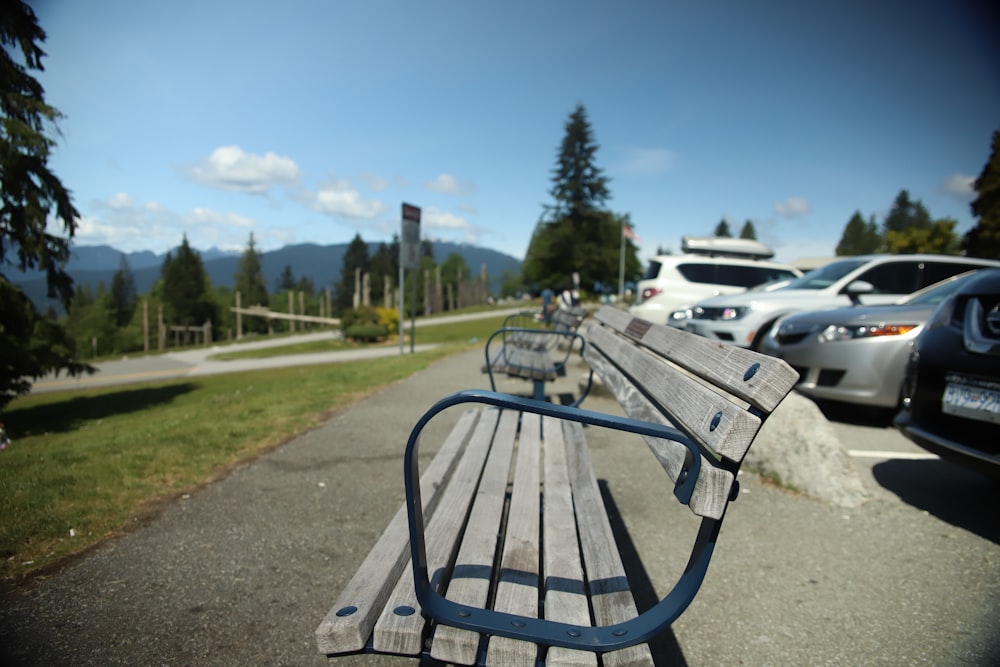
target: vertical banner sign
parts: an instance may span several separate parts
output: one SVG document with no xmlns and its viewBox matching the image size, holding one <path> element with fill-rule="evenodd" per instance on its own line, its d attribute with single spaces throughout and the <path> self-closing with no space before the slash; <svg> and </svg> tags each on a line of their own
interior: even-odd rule
<svg viewBox="0 0 1000 667">
<path fill-rule="evenodd" d="M 402 237 L 400 262 L 403 268 L 411 270 L 419 269 L 420 223 L 421 209 L 403 202 L 402 207 Z"/>
<path fill-rule="evenodd" d="M 399 276 L 399 327 L 400 353 L 403 354 L 404 298 L 404 268 L 413 271 L 418 270 L 420 265 L 420 224 L 421 208 L 403 202 L 402 207 L 402 228 L 400 249 Z M 414 276 L 413 285 L 413 297 L 411 307 L 411 353 L 413 352 L 415 335 L 416 279 Z"/>
</svg>

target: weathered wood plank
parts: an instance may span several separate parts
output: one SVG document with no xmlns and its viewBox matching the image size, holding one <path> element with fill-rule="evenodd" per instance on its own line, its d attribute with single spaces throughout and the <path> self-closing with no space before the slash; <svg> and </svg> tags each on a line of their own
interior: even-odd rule
<svg viewBox="0 0 1000 667">
<path fill-rule="evenodd" d="M 521 425 L 512 490 L 494 605 L 496 610 L 537 619 L 539 602 L 540 476 L 541 425 L 539 415 L 522 414 Z M 538 647 L 533 643 L 502 637 L 494 637 L 489 640 L 487 662 L 498 667 L 534 667 Z"/>
<path fill-rule="evenodd" d="M 501 415 L 490 453 L 469 519 L 446 595 L 449 600 L 472 607 L 484 608 L 487 602 L 494 571 L 494 560 L 505 502 L 505 496 L 517 432 L 519 415 L 516 411 L 504 411 Z M 478 633 L 444 625 L 437 625 L 434 630 L 431 654 L 433 658 L 449 663 L 469 665 L 475 663 L 480 640 Z"/>
<path fill-rule="evenodd" d="M 575 422 L 563 422 L 563 431 L 566 442 L 569 477 L 576 509 L 576 517 L 593 612 L 596 623 L 601 626 L 613 625 L 636 617 L 638 614 L 625 571 L 610 524 L 593 468 L 581 425 Z M 601 658 L 605 665 L 654 665 L 647 644 L 639 645 L 606 654 Z"/>
<path fill-rule="evenodd" d="M 467 511 L 478 483 L 481 471 L 493 437 L 498 411 L 494 409 L 484 409 L 484 413 L 466 448 L 466 452 L 441 497 L 439 507 L 425 527 L 428 570 L 431 574 L 432 585 L 436 583 L 441 572 L 451 563 Z M 375 650 L 406 655 L 417 655 L 421 650 L 425 624 L 416 599 L 413 577 L 400 578 L 375 626 L 374 633 Z M 396 612 L 402 609 L 412 610 L 409 614 Z"/>
<path fill-rule="evenodd" d="M 553 417 L 545 417 L 542 421 L 544 450 L 543 575 L 544 615 L 547 619 L 579 625 L 590 625 L 591 621 L 582 565 L 571 490 L 569 482 L 564 438 L 561 422 Z M 546 653 L 546 664 L 555 667 L 585 667 L 597 665 L 597 654 L 552 646 Z"/>
<path fill-rule="evenodd" d="M 782 360 L 755 354 L 751 351 L 734 345 L 716 342 L 669 326 L 649 326 L 648 322 L 612 307 L 606 306 L 599 309 L 594 319 L 628 336 L 662 356 L 671 358 L 684 368 L 717 386 L 725 387 L 736 396 L 767 412 L 771 412 L 796 384 L 799 375 Z M 748 372 L 756 365 L 760 366 L 748 378 Z"/>
<path fill-rule="evenodd" d="M 366 643 L 376 619 L 408 560 L 409 552 L 409 541 L 406 510 L 404 505 L 396 514 L 316 631 L 318 649 L 322 652 L 331 653 L 360 650 Z M 482 413 L 479 408 L 464 411 L 421 478 L 421 494 L 424 510 L 429 516 L 435 507 L 444 481 L 455 466 L 462 449 L 467 443 Z"/>
<path fill-rule="evenodd" d="M 592 327 L 589 333 L 591 344 L 584 355 L 586 359 L 599 373 L 604 384 L 615 393 L 620 403 L 624 394 L 634 392 L 636 383 L 668 414 L 673 422 L 712 450 L 734 461 L 741 461 L 762 423 L 760 419 L 662 359 L 600 327 Z M 631 379 L 625 377 L 597 356 L 602 356 L 624 370 Z"/>
</svg>

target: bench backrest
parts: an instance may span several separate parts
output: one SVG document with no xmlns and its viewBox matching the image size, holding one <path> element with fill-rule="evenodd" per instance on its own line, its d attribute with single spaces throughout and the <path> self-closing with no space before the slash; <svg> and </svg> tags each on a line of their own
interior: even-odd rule
<svg viewBox="0 0 1000 667">
<path fill-rule="evenodd" d="M 734 480 L 742 460 L 765 419 L 794 386 L 799 375 L 783 361 L 728 344 L 716 342 L 672 327 L 656 326 L 607 305 L 598 310 L 585 333 L 587 344 L 583 355 L 606 388 L 612 392 L 629 417 L 676 427 L 696 443 L 701 451 L 701 469 L 688 505 L 696 515 L 720 519 L 734 491 Z M 690 466 L 690 448 L 673 441 L 646 437 L 646 442 L 674 483 L 682 480 Z"/>
</svg>

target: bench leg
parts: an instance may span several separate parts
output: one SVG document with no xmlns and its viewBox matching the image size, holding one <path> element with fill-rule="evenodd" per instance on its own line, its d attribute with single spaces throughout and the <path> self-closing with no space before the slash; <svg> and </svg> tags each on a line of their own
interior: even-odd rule
<svg viewBox="0 0 1000 667">
<path fill-rule="evenodd" d="M 540 401 L 545 401 L 545 380 L 533 380 L 533 399 Z"/>
</svg>

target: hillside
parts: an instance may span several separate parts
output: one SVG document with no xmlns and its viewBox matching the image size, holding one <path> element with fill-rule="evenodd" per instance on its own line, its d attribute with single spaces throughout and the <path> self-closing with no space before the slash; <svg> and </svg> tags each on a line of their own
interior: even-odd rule
<svg viewBox="0 0 1000 667">
<path fill-rule="evenodd" d="M 299 244 L 260 254 L 267 288 L 272 291 L 280 274 L 286 265 L 291 266 L 295 278 L 310 277 L 317 289 L 329 287 L 331 290 L 340 279 L 343 256 L 349 244 L 327 245 Z M 119 269 L 122 253 L 110 246 L 75 246 L 67 268 L 77 286 L 88 286 L 94 290 L 102 283 L 109 286 L 115 272 Z M 520 272 L 520 261 L 513 257 L 488 249 L 475 246 L 435 241 L 433 247 L 435 261 L 442 262 L 452 251 L 461 254 L 472 272 L 478 274 L 482 266 L 486 266 L 491 292 L 498 293 L 503 272 Z M 213 286 L 233 287 L 240 254 L 231 254 L 212 249 L 199 252 Z M 144 251 L 125 254 L 140 294 L 147 293 L 159 277 L 164 256 Z M 12 270 L 7 274 L 9 279 L 23 290 L 41 310 L 47 309 L 49 304 L 43 275 L 38 272 L 23 274 Z M 377 251 L 379 244 L 369 243 L 369 255 Z"/>
</svg>

